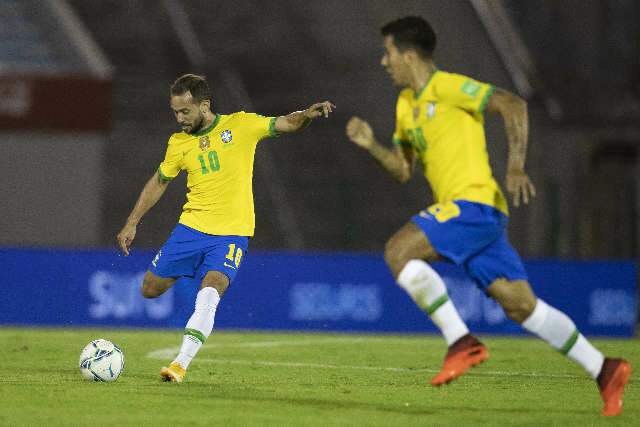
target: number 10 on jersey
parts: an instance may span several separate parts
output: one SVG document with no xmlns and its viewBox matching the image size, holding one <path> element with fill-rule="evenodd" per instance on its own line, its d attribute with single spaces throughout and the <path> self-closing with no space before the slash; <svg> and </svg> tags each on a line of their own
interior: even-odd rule
<svg viewBox="0 0 640 427">
<path fill-rule="evenodd" d="M 220 169 L 220 163 L 216 151 L 210 151 L 207 156 L 208 160 L 208 166 L 202 153 L 198 157 L 201 167 L 201 171 L 203 175 L 209 173 L 210 171 L 215 172 Z"/>
</svg>

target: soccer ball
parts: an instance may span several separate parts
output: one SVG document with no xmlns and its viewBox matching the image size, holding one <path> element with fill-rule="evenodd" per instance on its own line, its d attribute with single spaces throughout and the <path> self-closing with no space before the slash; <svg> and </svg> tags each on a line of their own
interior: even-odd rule
<svg viewBox="0 0 640 427">
<path fill-rule="evenodd" d="M 120 375 L 124 368 L 125 362 L 124 355 L 121 349 L 110 341 L 103 339 L 98 339 L 91 342 L 82 350 L 79 361 L 80 372 L 85 379 L 98 382 L 111 382 L 116 380 Z"/>
</svg>

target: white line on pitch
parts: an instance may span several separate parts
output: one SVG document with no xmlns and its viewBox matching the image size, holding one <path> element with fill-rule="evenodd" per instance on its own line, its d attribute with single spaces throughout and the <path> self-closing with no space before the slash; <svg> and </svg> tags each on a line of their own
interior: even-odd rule
<svg viewBox="0 0 640 427">
<path fill-rule="evenodd" d="M 259 360 L 247 360 L 213 359 L 200 357 L 196 359 L 200 362 L 220 364 L 250 365 L 272 367 L 309 368 L 328 369 L 343 369 L 396 372 L 413 373 L 437 373 L 440 369 L 422 368 L 412 368 L 390 367 L 368 366 L 338 365 L 311 363 L 289 362 L 278 362 Z M 566 374 L 550 374 L 530 372 L 526 373 L 521 372 L 503 371 L 472 371 L 465 375 L 480 376 L 492 376 L 544 378 L 583 378 L 581 376 Z M 172 347 L 148 353 L 146 357 L 156 359 L 169 359 L 175 357 L 180 348 Z"/>
<path fill-rule="evenodd" d="M 374 366 L 336 365 L 327 364 L 288 362 L 278 362 L 259 360 L 241 360 L 221 359 L 197 358 L 199 362 L 219 364 L 254 365 L 272 367 L 312 368 L 327 369 L 350 369 L 359 370 L 382 371 L 413 373 L 436 373 L 441 371 L 439 369 L 423 368 L 380 367 Z M 504 371 L 470 371 L 465 375 L 480 376 L 506 376 L 521 377 L 544 378 L 583 378 L 583 376 L 572 375 L 568 374 L 550 374 L 530 372 L 528 373 Z"/>
<path fill-rule="evenodd" d="M 381 340 L 374 338 L 360 337 L 356 338 L 340 337 L 334 338 L 291 340 L 267 341 L 242 342 L 236 343 L 215 343 L 205 344 L 202 348 L 212 349 L 225 348 L 260 348 L 288 346 L 304 346 L 321 345 L 331 343 L 357 343 L 367 341 Z M 179 352 L 179 347 L 169 347 L 151 352 L 147 354 L 148 358 L 162 359 L 174 357 Z"/>
<path fill-rule="evenodd" d="M 237 348 L 247 347 L 251 348 L 268 347 L 293 346 L 309 346 L 318 344 L 335 343 L 340 343 L 344 342 L 349 343 L 354 343 L 372 340 L 364 337 L 351 338 L 345 337 L 340 337 L 338 338 L 306 339 L 298 340 L 263 341 L 232 343 L 213 343 L 205 345 L 205 347 L 212 348 L 222 348 L 226 347 Z"/>
</svg>

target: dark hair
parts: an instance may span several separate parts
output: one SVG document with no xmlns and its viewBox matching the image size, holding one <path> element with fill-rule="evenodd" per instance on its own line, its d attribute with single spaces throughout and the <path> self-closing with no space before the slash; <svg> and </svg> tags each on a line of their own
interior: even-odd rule
<svg viewBox="0 0 640 427">
<path fill-rule="evenodd" d="M 432 27 L 426 20 L 421 17 L 413 16 L 408 16 L 388 23 L 381 28 L 381 32 L 383 36 L 393 36 L 393 40 L 396 47 L 402 52 L 408 49 L 415 49 L 423 58 L 432 58 L 436 45 L 436 35 Z"/>
<path fill-rule="evenodd" d="M 203 76 L 192 74 L 185 74 L 176 79 L 170 89 L 170 93 L 172 96 L 185 94 L 186 92 L 190 92 L 195 102 L 199 103 L 205 100 L 211 100 L 210 90 L 205 77 Z"/>
</svg>

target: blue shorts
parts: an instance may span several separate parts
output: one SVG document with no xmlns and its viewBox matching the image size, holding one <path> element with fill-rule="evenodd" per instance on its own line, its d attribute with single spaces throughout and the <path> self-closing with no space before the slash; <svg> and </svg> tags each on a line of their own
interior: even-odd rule
<svg viewBox="0 0 640 427">
<path fill-rule="evenodd" d="M 217 271 L 227 275 L 230 284 L 234 279 L 241 264 L 243 257 L 247 252 L 249 238 L 245 236 L 221 236 L 206 234 L 179 223 L 172 232 L 169 238 L 158 252 L 149 266 L 149 270 L 158 276 L 168 278 L 190 277 L 201 281 L 208 271 Z"/>
<path fill-rule="evenodd" d="M 433 205 L 412 218 L 413 222 L 421 228 L 438 254 L 450 261 L 463 267 L 480 288 L 484 290 L 497 279 L 502 278 L 509 280 L 527 280 L 527 275 L 519 255 L 508 242 L 506 231 L 508 217 L 498 210 L 490 206 L 478 203 L 458 200 L 456 201 Z"/>
</svg>

